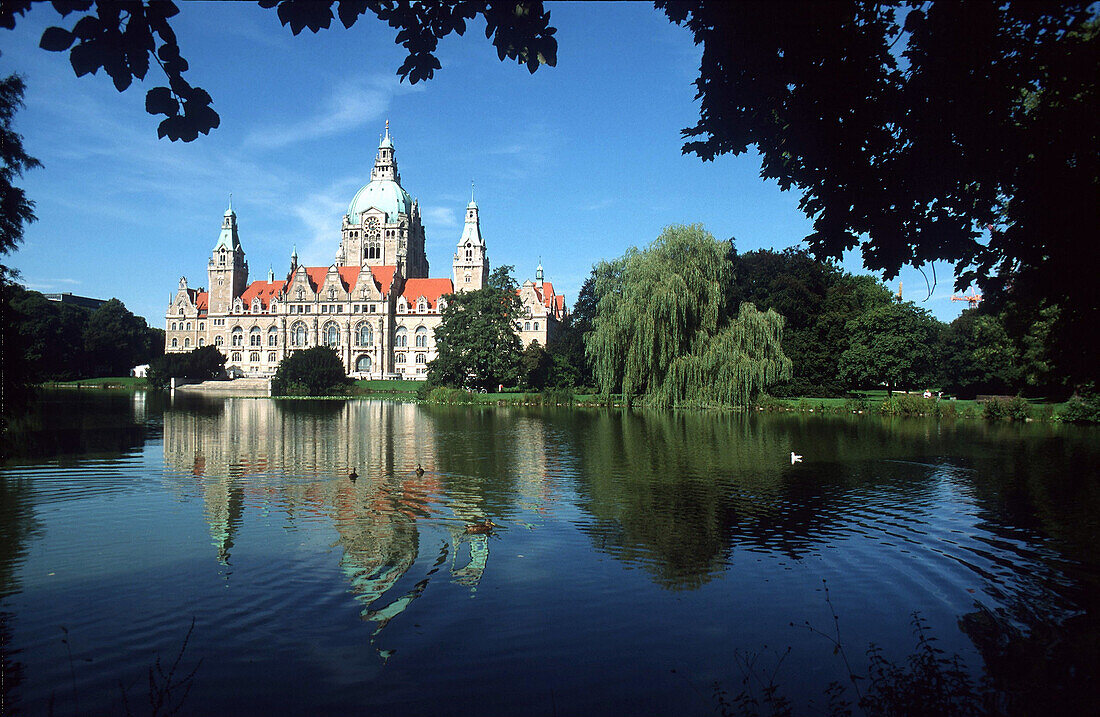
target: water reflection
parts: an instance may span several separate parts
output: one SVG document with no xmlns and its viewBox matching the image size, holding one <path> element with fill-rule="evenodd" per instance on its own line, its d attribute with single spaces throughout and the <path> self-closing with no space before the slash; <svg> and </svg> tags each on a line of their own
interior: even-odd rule
<svg viewBox="0 0 1100 717">
<path fill-rule="evenodd" d="M 241 400 L 206 400 L 189 398 L 163 413 L 164 462 L 168 471 L 192 482 L 200 498 L 218 561 L 229 568 L 247 504 L 280 510 L 291 520 L 326 521 L 336 533 L 331 547 L 340 549 L 339 567 L 364 620 L 377 624 L 370 640 L 424 592 L 434 575 L 445 566 L 453 582 L 475 591 L 488 565 L 491 535 L 471 535 L 466 528 L 471 522 L 507 512 L 517 499 L 512 485 L 500 486 L 488 476 L 497 491 L 459 471 L 474 467 L 463 462 L 460 451 L 436 447 L 436 436 L 449 437 L 461 430 L 461 424 L 426 422 L 415 405 L 374 402 L 325 402 Z M 428 549 L 437 552 L 430 568 L 409 590 L 397 589 L 419 560 L 425 521 L 434 541 Z M 503 475 L 512 475 L 504 459 L 497 464 Z M 428 467 L 425 471 L 414 470 L 419 463 Z M 391 652 L 379 649 L 385 659 Z"/>
<path fill-rule="evenodd" d="M 31 445 L 91 452 L 11 463 L 0 474 L 0 598 L 15 618 L 0 614 L 6 673 L 27 664 L 33 708 L 46 705 L 43 687 L 68 678 L 56 655 L 18 631 L 44 635 L 72 600 L 117 658 L 152 637 L 181 633 L 176 622 L 200 609 L 227 677 L 254 674 L 256 651 L 272 655 L 262 670 L 302 671 L 334 689 L 330 712 L 361 704 L 365 681 L 394 706 L 415 698 L 440 704 L 472 680 L 499 700 L 486 714 L 515 714 L 515 685 L 530 685 L 543 696 L 563 684 L 584 686 L 563 713 L 591 713 L 594 703 L 618 705 L 640 678 L 688 665 L 716 680 L 731 651 L 799 640 L 770 629 L 821 611 L 820 579 L 828 576 L 841 617 L 898 655 L 912 650 L 906 613 L 919 608 L 954 651 L 972 642 L 998 685 L 1043 679 L 1020 660 L 1032 654 L 1073 677 L 1050 689 L 1080 695 L 1096 654 L 1100 443 L 1097 432 L 1071 427 L 807 416 L 430 406 L 364 401 L 291 401 L 178 397 L 169 403 L 104 396 L 98 405 L 80 395 L 69 409 L 61 399 L 39 414 L 37 432 L 70 431 L 73 441 L 31 441 Z M 655 683 L 664 711 L 676 711 L 686 685 Z M 115 685 L 119 678 L 105 660 L 84 668 L 97 684 Z M 602 674 L 582 671 L 574 656 L 584 653 L 601 665 Z M 210 675 L 205 707 L 218 712 L 217 678 Z M 112 612 L 114 594 L 156 595 L 132 601 Z M 804 668 L 818 671 L 810 639 Z M 499 526 L 495 534 L 474 529 L 488 520 Z"/>
</svg>

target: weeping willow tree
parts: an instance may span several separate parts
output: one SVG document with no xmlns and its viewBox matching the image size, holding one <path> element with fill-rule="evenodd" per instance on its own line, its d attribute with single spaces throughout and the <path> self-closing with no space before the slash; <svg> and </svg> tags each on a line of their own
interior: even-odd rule
<svg viewBox="0 0 1100 717">
<path fill-rule="evenodd" d="M 628 402 L 639 396 L 657 406 L 719 404 L 745 406 L 768 385 L 790 377 L 791 363 L 781 350 L 783 317 L 771 310 L 762 314 L 751 304 L 743 304 L 734 317 L 725 292 L 732 280 L 728 244 L 720 242 L 698 225 L 667 227 L 653 244 L 643 250 L 633 248 L 617 260 L 596 265 L 597 310 L 592 330 L 586 338 L 586 350 L 602 392 L 606 395 L 620 390 Z"/>
</svg>

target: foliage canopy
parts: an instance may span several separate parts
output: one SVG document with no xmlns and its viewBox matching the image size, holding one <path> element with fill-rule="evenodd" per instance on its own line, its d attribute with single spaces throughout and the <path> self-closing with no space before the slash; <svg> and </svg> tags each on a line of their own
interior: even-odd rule
<svg viewBox="0 0 1100 717">
<path fill-rule="evenodd" d="M 272 392 L 276 395 L 299 395 L 320 396 L 344 393 L 352 381 L 347 376 L 342 362 L 334 349 L 326 346 L 316 346 L 304 350 L 291 352 L 280 362 L 272 383 Z"/>
<path fill-rule="evenodd" d="M 455 293 L 446 296 L 446 306 L 441 313 L 441 323 L 435 330 L 437 356 L 428 366 L 428 382 L 435 386 L 466 387 L 496 390 L 499 385 L 514 385 L 520 377 L 521 345 L 513 326 L 521 307 L 511 265 L 494 269 L 482 290 Z"/>
<path fill-rule="evenodd" d="M 191 85 L 184 75 L 189 68 L 169 21 L 180 12 L 175 2 L 93 2 L 89 0 L 55 0 L 50 4 L 63 17 L 78 16 L 69 27 L 51 26 L 44 31 L 39 46 L 48 51 L 67 52 L 77 77 L 104 70 L 120 93 L 144 78 L 155 64 L 163 71 L 167 84 L 147 90 L 145 106 L 148 114 L 165 116 L 158 125 L 158 137 L 189 142 L 219 126 L 220 119 L 206 90 Z M 258 0 L 264 9 L 274 9 L 280 23 L 296 35 L 307 29 L 314 33 L 330 27 L 335 18 L 347 29 L 368 12 L 398 31 L 395 40 L 409 52 L 397 73 L 412 84 L 431 78 L 441 66 L 435 54 L 440 39 L 452 34 L 464 35 L 469 21 L 481 16 L 486 24 L 485 35 L 496 48 L 500 60 L 511 59 L 535 72 L 541 64 L 556 65 L 557 41 L 541 2 L 491 2 L 487 0 L 461 0 L 457 2 L 394 0 Z M 0 5 L 0 28 L 14 29 L 18 16 L 24 16 L 33 5 L 32 0 L 11 0 Z"/>
<path fill-rule="evenodd" d="M 733 317 L 726 296 L 733 276 L 728 258 L 730 244 L 719 242 L 699 225 L 667 227 L 657 240 L 644 250 L 633 248 L 617 260 L 596 265 L 597 310 L 586 345 L 596 379 L 605 395 L 620 389 L 627 401 L 642 395 L 657 405 L 670 405 L 687 402 L 746 406 L 765 386 L 790 376 L 791 364 L 781 350 L 783 318 L 774 311 L 760 312 L 747 303 Z"/>
</svg>

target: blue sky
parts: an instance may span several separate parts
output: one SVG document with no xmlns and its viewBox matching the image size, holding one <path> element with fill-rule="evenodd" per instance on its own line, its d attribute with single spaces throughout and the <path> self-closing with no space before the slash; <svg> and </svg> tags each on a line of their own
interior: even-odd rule
<svg viewBox="0 0 1100 717">
<path fill-rule="evenodd" d="M 422 203 L 431 276 L 447 277 L 473 179 L 492 266 L 512 264 L 518 279 L 531 278 L 541 256 L 548 279 L 572 301 L 594 263 L 652 241 L 668 224 L 699 222 L 718 238 L 736 237 L 739 250 L 793 247 L 810 231 L 810 222 L 797 208 L 798 196 L 760 179 L 757 156 L 725 157 L 709 164 L 681 153 L 680 130 L 698 119 L 693 84 L 701 55 L 688 33 L 645 4 L 549 4 L 559 44 L 558 66 L 530 74 L 516 63 L 500 62 L 477 20 L 464 37 L 446 37 L 437 53 L 443 67 L 432 80 L 411 86 L 394 75 L 405 56 L 389 27 L 365 15 L 350 31 L 340 26 L 295 37 L 269 12 L 250 4 L 184 2 L 173 24 L 190 67 L 188 79 L 211 93 L 222 126 L 190 144 L 156 139 L 156 119 L 144 112 L 144 90 L 163 82 L 151 72 L 145 82 L 119 95 L 105 74 L 76 78 L 65 56 L 36 48 L 45 26 L 64 23 L 48 4 L 36 5 L 14 31 L 0 30 L 0 73 L 20 72 L 27 81 L 26 107 L 15 119 L 28 151 L 45 165 L 22 178 L 40 219 L 27 230 L 25 243 L 8 261 L 33 289 L 121 299 L 131 310 L 162 327 L 168 299 L 182 274 L 192 286 L 206 285 L 205 267 L 231 192 L 252 279 L 285 274 L 293 246 L 307 265 L 329 265 L 339 245 L 340 218 L 357 189 L 368 181 L 380 133 L 389 118 L 404 188 Z M 965 304 L 951 301 L 951 268 L 937 266 L 939 286 L 926 302 L 925 279 L 913 269 L 902 272 L 906 295 L 945 321 L 957 316 Z M 844 267 L 860 271 L 858 258 Z"/>
</svg>

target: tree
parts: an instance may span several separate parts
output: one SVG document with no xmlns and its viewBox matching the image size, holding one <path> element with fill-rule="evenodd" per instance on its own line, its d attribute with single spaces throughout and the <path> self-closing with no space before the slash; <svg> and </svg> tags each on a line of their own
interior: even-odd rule
<svg viewBox="0 0 1100 717">
<path fill-rule="evenodd" d="M 89 0 L 54 0 L 51 4 L 62 17 L 78 16 L 69 27 L 49 26 L 40 39 L 41 49 L 67 53 L 77 77 L 104 70 L 120 93 L 128 89 L 134 80 L 144 80 L 152 66 L 159 66 L 168 84 L 147 91 L 145 104 L 148 114 L 165 116 L 158 126 L 158 137 L 189 142 L 219 126 L 220 119 L 206 90 L 191 85 L 184 75 L 189 67 L 169 21 L 180 11 L 174 2 L 93 2 Z M 279 21 L 296 36 L 305 29 L 315 33 L 330 27 L 335 18 L 347 29 L 368 11 L 398 31 L 395 41 L 409 52 L 397 73 L 412 84 L 431 78 L 441 66 L 435 54 L 439 40 L 453 33 L 464 35 L 468 21 L 480 17 L 486 22 L 485 35 L 497 50 L 499 60 L 512 59 L 534 73 L 541 64 L 556 65 L 557 41 L 541 2 L 473 0 L 419 2 L 400 0 L 258 0 L 261 7 L 275 10 Z M 0 27 L 14 29 L 18 16 L 24 16 L 34 4 L 31 0 L 12 0 L 0 6 Z"/>
<path fill-rule="evenodd" d="M 13 130 L 12 124 L 16 112 L 23 104 L 24 83 L 18 75 L 12 75 L 0 81 L 0 255 L 7 255 L 22 241 L 25 225 L 35 220 L 34 205 L 22 189 L 13 186 L 12 181 L 26 170 L 41 166 L 39 162 L 24 150 L 21 136 Z M 26 340 L 18 331 L 19 320 L 23 315 L 10 303 L 22 294 L 22 289 L 14 283 L 15 275 L 7 266 L 0 264 L 0 381 L 3 398 L 0 413 L 4 418 L 21 413 L 27 406 L 33 394 L 32 387 L 34 366 L 25 360 Z"/>
<path fill-rule="evenodd" d="M 886 385 L 888 392 L 898 387 L 910 387 L 926 384 L 930 379 L 936 335 L 936 322 L 927 311 L 907 302 L 888 304 L 874 308 L 849 321 L 845 327 L 851 338 L 850 346 L 840 357 L 839 370 L 843 379 L 857 386 Z"/>
<path fill-rule="evenodd" d="M 8 254 L 22 241 L 24 226 L 35 221 L 34 202 L 27 198 L 23 190 L 12 185 L 12 181 L 28 170 L 42 166 L 40 162 L 26 153 L 23 146 L 22 137 L 12 129 L 15 112 L 23 106 L 24 82 L 18 75 L 11 75 L 0 81 L 0 254 Z"/>
<path fill-rule="evenodd" d="M 790 362 L 780 348 L 783 318 L 773 311 L 762 313 L 746 302 L 735 316 L 730 313 L 727 290 L 733 276 L 727 257 L 731 244 L 719 242 L 699 225 L 670 226 L 645 250 L 631 249 L 617 261 L 600 263 L 596 268 L 595 291 L 598 301 L 593 327 L 586 340 L 587 352 L 602 392 L 606 395 L 620 388 L 627 402 L 639 395 L 660 406 L 685 402 L 747 405 L 765 386 L 790 377 Z"/>
<path fill-rule="evenodd" d="M 1009 336 L 1000 317 L 980 313 L 979 309 L 967 309 L 947 327 L 942 336 L 941 362 L 942 384 L 949 390 L 969 399 L 978 393 L 991 394 L 1015 393 L 1021 382 L 1020 358 L 1015 345 Z"/>
<path fill-rule="evenodd" d="M 227 357 L 214 346 L 204 346 L 185 353 L 177 353 L 163 354 L 150 361 L 147 381 L 151 387 L 161 389 L 168 388 L 171 378 L 182 378 L 202 380 L 218 379 L 225 374 L 224 365 Z"/>
<path fill-rule="evenodd" d="M 553 360 L 550 354 L 536 340 L 526 347 L 520 355 L 520 373 L 523 385 L 527 388 L 541 391 L 547 385 L 553 365 Z"/>
<path fill-rule="evenodd" d="M 1100 50 L 1094 3 L 848 1 L 800 4 L 796 13 L 766 2 L 719 3 L 657 0 L 672 22 L 688 27 L 704 50 L 697 85 L 700 102 L 700 121 L 686 130 L 684 151 L 708 160 L 725 153 L 740 154 L 753 144 L 762 157 L 762 176 L 802 192 L 801 207 L 814 221 L 814 232 L 806 238 L 815 255 L 836 257 L 862 243 L 864 265 L 892 276 L 905 264 L 920 266 L 940 258 L 955 263 L 961 288 L 972 281 L 1016 269 L 1047 279 L 1046 290 L 1095 300 L 1100 293 L 1089 275 L 1099 256 L 1091 235 L 1100 218 L 1100 152 L 1096 72 Z"/>
<path fill-rule="evenodd" d="M 428 381 L 431 385 L 480 388 L 493 391 L 500 385 L 514 385 L 519 380 L 521 347 L 513 325 L 521 310 L 517 284 L 511 275 L 512 266 L 501 266 L 492 272 L 483 289 L 447 295 L 439 326 L 435 330 L 438 355 L 428 366 Z"/>
<path fill-rule="evenodd" d="M 583 284 L 571 311 L 561 323 L 554 342 L 547 348 L 551 362 L 547 384 L 554 387 L 567 388 L 593 385 L 594 381 L 591 366 L 585 353 L 585 336 L 591 331 L 596 308 L 595 286 L 596 274 L 593 270 Z"/>
<path fill-rule="evenodd" d="M 347 377 L 343 364 L 335 350 L 326 346 L 316 346 L 305 350 L 292 352 L 282 359 L 272 382 L 272 390 L 275 395 L 303 395 L 318 396 L 344 393 L 352 381 Z"/>
<path fill-rule="evenodd" d="M 152 347 L 156 339 L 149 336 L 151 331 L 143 318 L 134 315 L 117 299 L 113 298 L 92 312 L 83 329 L 84 351 L 87 363 L 87 374 L 94 376 L 127 376 L 134 366 L 148 363 L 158 352 Z"/>
</svg>

